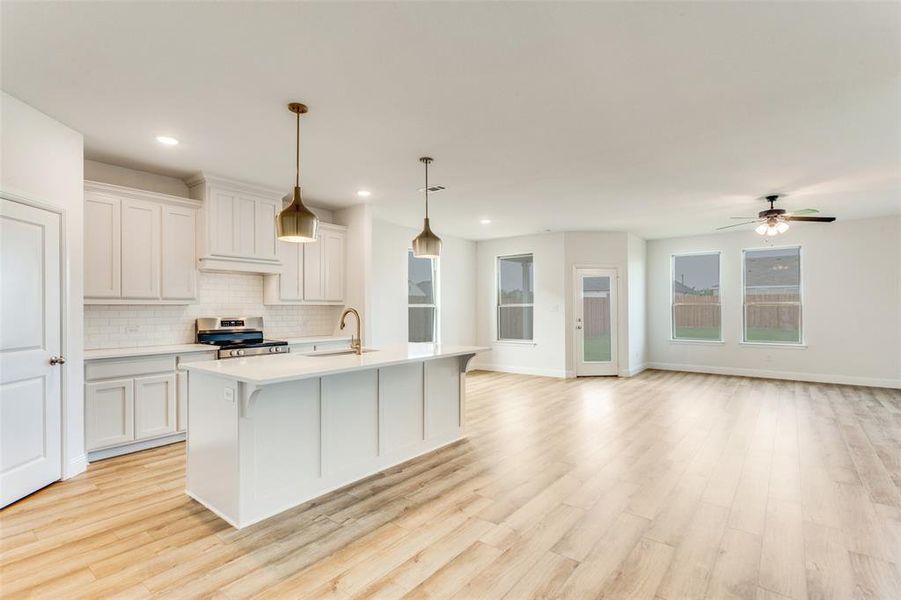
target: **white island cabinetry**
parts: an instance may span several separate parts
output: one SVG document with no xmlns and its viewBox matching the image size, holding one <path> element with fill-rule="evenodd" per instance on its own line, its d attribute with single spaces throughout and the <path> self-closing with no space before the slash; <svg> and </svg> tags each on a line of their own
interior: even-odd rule
<svg viewBox="0 0 901 600">
<path fill-rule="evenodd" d="M 462 438 L 466 369 L 472 357 L 484 348 L 411 344 L 363 353 L 320 356 L 281 355 L 188 364 L 190 395 L 188 423 L 187 493 L 234 526 L 242 528 L 362 478 Z"/>
</svg>

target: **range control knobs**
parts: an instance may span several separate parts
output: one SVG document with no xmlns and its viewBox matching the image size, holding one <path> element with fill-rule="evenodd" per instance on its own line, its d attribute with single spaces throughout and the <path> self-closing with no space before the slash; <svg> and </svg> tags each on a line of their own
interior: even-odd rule
<svg viewBox="0 0 901 600">
<path fill-rule="evenodd" d="M 243 356 L 245 354 L 244 350 L 238 350 L 237 353 L 239 356 Z"/>
</svg>

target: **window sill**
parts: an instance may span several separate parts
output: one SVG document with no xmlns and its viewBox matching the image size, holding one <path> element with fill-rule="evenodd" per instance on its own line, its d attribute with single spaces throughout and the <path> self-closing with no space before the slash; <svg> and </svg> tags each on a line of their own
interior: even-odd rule
<svg viewBox="0 0 901 600">
<path fill-rule="evenodd" d="M 529 340 L 495 340 L 492 345 L 501 345 L 524 346 L 537 346 L 536 342 Z"/>
<path fill-rule="evenodd" d="M 767 342 L 753 342 L 741 341 L 738 345 L 753 347 L 777 348 L 798 349 L 806 349 L 807 345 L 804 343 L 789 343 Z"/>
<path fill-rule="evenodd" d="M 723 345 L 725 344 L 724 340 L 704 340 L 672 339 L 667 340 L 671 343 L 676 344 L 703 345 Z"/>
</svg>

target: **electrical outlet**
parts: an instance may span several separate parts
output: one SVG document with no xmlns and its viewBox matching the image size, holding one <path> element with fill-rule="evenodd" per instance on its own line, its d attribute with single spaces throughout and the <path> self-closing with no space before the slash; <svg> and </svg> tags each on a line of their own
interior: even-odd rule
<svg viewBox="0 0 901 600">
<path fill-rule="evenodd" d="M 131 326 L 126 326 L 125 329 L 125 333 L 128 334 L 138 334 L 140 331 L 140 326 L 138 325 L 133 325 Z"/>
<path fill-rule="evenodd" d="M 233 388 L 224 388 L 224 399 L 226 402 L 235 403 L 235 392 Z"/>
</svg>

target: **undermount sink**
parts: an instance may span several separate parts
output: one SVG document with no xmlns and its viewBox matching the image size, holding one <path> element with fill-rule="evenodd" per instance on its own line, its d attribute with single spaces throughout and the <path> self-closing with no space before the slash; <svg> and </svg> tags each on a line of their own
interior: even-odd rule
<svg viewBox="0 0 901 600">
<path fill-rule="evenodd" d="M 351 349 L 341 349 L 339 350 L 333 350 L 319 351 L 307 354 L 306 356 L 314 357 L 318 357 L 355 354 L 356 352 Z M 362 353 L 374 352 L 378 349 L 368 348 L 363 348 Z"/>
</svg>

